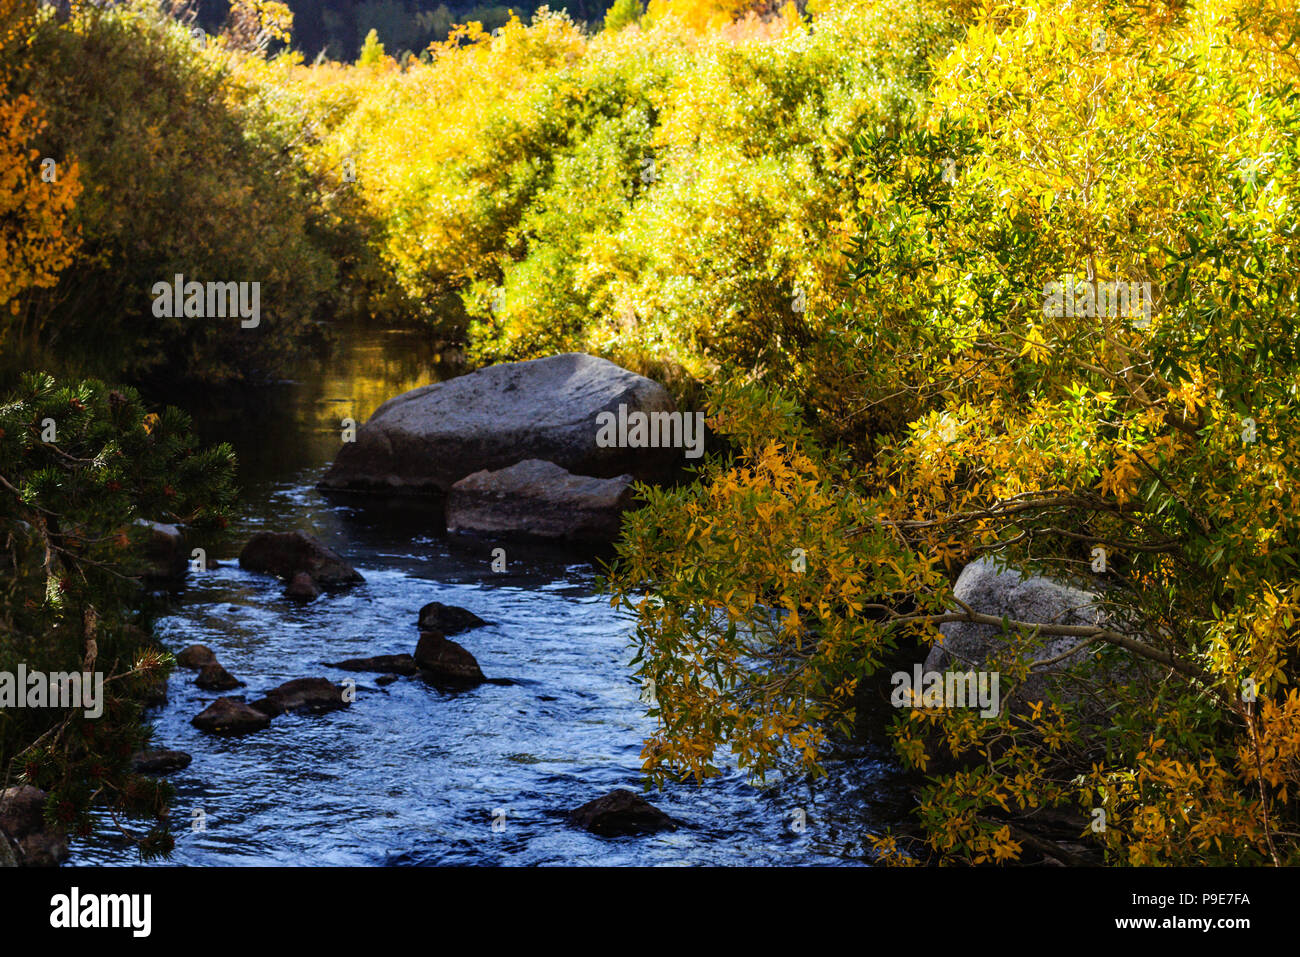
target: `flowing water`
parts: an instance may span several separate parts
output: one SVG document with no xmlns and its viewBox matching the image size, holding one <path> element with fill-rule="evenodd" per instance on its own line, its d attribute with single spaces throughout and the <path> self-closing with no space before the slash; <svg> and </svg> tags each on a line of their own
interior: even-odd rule
<svg viewBox="0 0 1300 957">
<path fill-rule="evenodd" d="M 313 487 L 339 446 L 341 419 L 362 421 L 390 396 L 449 375 L 418 330 L 371 331 L 342 337 L 328 360 L 301 358 L 293 380 L 195 416 L 204 439 L 232 441 L 240 458 L 241 514 L 217 556 L 221 567 L 193 574 L 156 627 L 159 639 L 174 652 L 196 642 L 210 646 L 227 669 L 247 683 L 247 700 L 291 678 L 320 676 L 357 681 L 356 700 L 349 709 L 320 716 L 281 716 L 263 731 L 237 738 L 213 738 L 188 722 L 218 695 L 194 687 L 194 673 L 178 668 L 171 677 L 168 702 L 151 713 L 156 745 L 190 752 L 193 764 L 170 777 L 176 789 L 174 863 L 187 865 L 680 864 L 759 865 L 862 863 L 864 835 L 902 817 L 903 790 L 888 756 L 871 748 L 835 759 L 817 785 L 790 781 L 758 789 L 733 767 L 703 785 L 673 784 L 646 796 L 686 826 L 661 835 L 605 839 L 566 827 L 564 812 L 617 787 L 641 791 L 639 750 L 652 725 L 630 670 L 632 621 L 595 592 L 596 569 L 586 560 L 549 549 L 506 545 L 506 572 L 491 571 L 491 543 L 449 538 L 420 503 L 327 497 Z M 446 694 L 412 677 L 381 687 L 372 675 L 331 670 L 323 662 L 415 650 L 417 610 L 433 600 L 468 608 L 491 624 L 455 637 L 477 657 L 485 674 L 514 681 Z M 237 551 L 253 531 L 306 529 L 342 554 L 365 576 L 365 584 L 300 605 L 282 597 L 283 583 L 238 568 Z M 70 864 L 136 864 L 136 851 L 108 828 L 74 846 Z"/>
</svg>

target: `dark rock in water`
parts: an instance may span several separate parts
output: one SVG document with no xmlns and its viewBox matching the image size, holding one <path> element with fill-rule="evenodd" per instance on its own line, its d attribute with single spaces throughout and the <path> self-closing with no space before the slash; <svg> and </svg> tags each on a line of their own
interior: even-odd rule
<svg viewBox="0 0 1300 957">
<path fill-rule="evenodd" d="M 302 571 L 295 573 L 285 591 L 285 596 L 296 601 L 309 602 L 319 596 L 321 592 L 319 587 L 308 573 Z"/>
<path fill-rule="evenodd" d="M 353 442 L 343 444 L 320 484 L 324 488 L 443 495 L 462 477 L 481 470 L 501 469 L 527 458 L 545 459 L 583 475 L 612 476 L 628 473 L 650 482 L 665 476 L 682 455 L 680 449 L 603 446 L 598 442 L 600 413 L 616 413 L 621 404 L 630 413 L 671 413 L 676 407 L 663 386 L 598 357 L 574 352 L 521 362 L 496 364 L 472 373 L 412 390 L 384 402 L 358 431 Z"/>
<path fill-rule="evenodd" d="M 448 531 L 499 537 L 577 543 L 606 543 L 619 537 L 622 514 L 635 503 L 630 473 L 607 479 L 572 474 L 552 462 L 531 458 L 496 472 L 480 471 L 459 480 L 448 494 L 446 515 Z"/>
<path fill-rule="evenodd" d="M 251 708 L 272 717 L 288 712 L 323 713 L 348 707 L 351 703 L 344 700 L 344 686 L 334 684 L 326 678 L 303 678 L 289 681 L 268 692 L 265 697 L 251 703 Z"/>
<path fill-rule="evenodd" d="M 140 572 L 146 577 L 167 580 L 179 580 L 186 576 L 189 566 L 183 535 L 177 526 L 138 518 L 134 524 L 148 528 L 149 536 L 143 548 L 144 565 Z"/>
<path fill-rule="evenodd" d="M 192 758 L 190 754 L 177 750 L 158 749 L 138 752 L 132 757 L 132 769 L 137 773 L 153 775 L 162 775 L 182 770 L 190 765 Z"/>
<path fill-rule="evenodd" d="M 4 846 L 0 851 L 0 859 L 12 858 L 14 865 L 34 867 L 53 867 L 61 863 L 68 855 L 66 836 L 62 831 L 48 826 L 44 819 L 44 808 L 48 795 L 43 791 L 28 784 L 0 790 L 0 841 Z"/>
<path fill-rule="evenodd" d="M 176 662 L 182 667 L 196 670 L 201 669 L 207 665 L 217 663 L 215 653 L 205 645 L 195 643 L 176 654 Z"/>
<path fill-rule="evenodd" d="M 479 684 L 486 680 L 475 658 L 464 647 L 435 631 L 426 631 L 421 634 L 414 657 L 416 663 L 425 678 L 435 684 L 467 687 Z"/>
<path fill-rule="evenodd" d="M 243 686 L 245 683 L 236 678 L 231 674 L 218 662 L 214 660 L 201 669 L 195 683 L 201 689 L 211 691 L 227 691 Z"/>
<path fill-rule="evenodd" d="M 376 679 L 376 684 L 380 686 L 386 686 L 398 680 L 399 676 L 395 674 L 384 674 Z"/>
<path fill-rule="evenodd" d="M 241 567 L 250 571 L 272 574 L 290 582 L 298 572 L 305 572 L 317 585 L 328 586 L 357 583 L 365 580 L 344 559 L 313 536 L 301 531 L 284 533 L 260 532 L 252 537 L 240 554 L 239 561 Z"/>
<path fill-rule="evenodd" d="M 399 654 L 350 659 L 334 663 L 326 663 L 328 667 L 351 671 L 383 673 L 408 676 L 416 674 L 418 669 L 414 658 L 409 654 Z"/>
<path fill-rule="evenodd" d="M 675 830 L 680 823 L 656 808 L 639 795 L 625 789 L 617 789 L 604 796 L 591 801 L 570 812 L 567 819 L 571 825 L 602 836 L 617 836 L 654 833 L 665 830 Z"/>
<path fill-rule="evenodd" d="M 446 635 L 452 635 L 489 624 L 473 613 L 465 609 L 434 601 L 427 604 L 419 610 L 418 627 L 421 631 L 436 631 Z"/>
<path fill-rule="evenodd" d="M 223 697 L 218 699 L 202 712 L 191 720 L 191 724 L 201 730 L 220 735 L 241 735 L 264 729 L 270 724 L 270 716 L 251 707 L 241 700 L 231 697 Z"/>
</svg>

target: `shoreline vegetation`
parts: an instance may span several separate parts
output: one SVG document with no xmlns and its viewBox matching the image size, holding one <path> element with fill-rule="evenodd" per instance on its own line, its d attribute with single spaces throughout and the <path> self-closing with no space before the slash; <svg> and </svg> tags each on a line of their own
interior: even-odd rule
<svg viewBox="0 0 1300 957">
<path fill-rule="evenodd" d="M 630 674 L 652 691 L 642 769 L 651 785 L 711 778 L 723 753 L 752 775 L 822 775 L 825 754 L 870 724 L 916 780 L 914 821 L 868 837 L 881 864 L 1291 865 L 1300 862 L 1300 628 L 1300 381 L 1297 198 L 1300 193 L 1300 9 L 1294 0 L 1025 1 L 810 0 L 806 5 L 714 0 L 621 0 L 584 24 L 546 7 L 494 27 L 470 21 L 416 55 L 390 56 L 373 30 L 351 64 L 294 52 L 290 8 L 267 0 L 234 0 L 220 30 L 203 30 L 189 4 L 0 2 L 0 672 L 104 673 L 103 716 L 23 707 L 0 715 L 1 811 L 0 855 L 31 863 L 57 860 L 60 835 L 87 835 L 97 807 L 136 824 L 145 858 L 168 852 L 169 785 L 131 770 L 173 659 L 148 633 L 166 601 L 140 586 L 168 545 L 219 536 L 238 507 L 234 451 L 198 445 L 184 407 L 276 380 L 295 352 L 326 347 L 333 330 L 414 324 L 465 355 L 470 374 L 396 397 L 342 441 L 336 463 L 358 487 L 410 486 L 449 497 L 448 526 L 489 535 L 599 538 L 615 550 L 602 585 L 636 620 Z M 597 440 L 598 384 L 631 381 L 649 416 L 679 414 L 692 455 L 669 480 L 658 444 Z M 416 656 L 477 672 L 441 633 Z M 283 576 L 305 601 L 322 591 L 303 568 Z M 640 821 L 655 814 L 619 793 L 609 803 Z M 926 691 L 966 686 L 979 706 Z M 391 452 L 386 473 L 356 449 Z"/>
</svg>

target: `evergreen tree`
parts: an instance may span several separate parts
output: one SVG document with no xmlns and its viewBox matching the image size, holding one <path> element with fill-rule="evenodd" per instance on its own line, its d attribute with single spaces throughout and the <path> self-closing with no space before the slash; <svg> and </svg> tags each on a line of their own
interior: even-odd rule
<svg viewBox="0 0 1300 957">
<path fill-rule="evenodd" d="M 61 385 L 47 374 L 32 373 L 0 405 L 0 672 L 86 672 L 103 674 L 102 715 L 88 718 L 83 708 L 7 708 L 0 712 L 0 766 L 5 784 L 29 783 L 50 793 L 46 814 L 58 825 L 82 836 L 92 831 L 91 805 L 107 806 L 114 815 L 152 817 L 153 827 L 138 839 L 145 857 L 166 853 L 172 847 L 165 820 L 170 787 L 130 772 L 130 756 L 147 742 L 147 730 L 141 722 L 142 702 L 165 681 L 170 659 L 147 635 L 149 600 L 141 586 L 141 556 L 150 531 L 136 522 L 144 517 L 200 530 L 224 527 L 234 496 L 234 453 L 227 445 L 200 450 L 191 435 L 188 415 L 174 408 L 147 414 L 134 389 L 112 389 L 97 380 Z"/>
</svg>

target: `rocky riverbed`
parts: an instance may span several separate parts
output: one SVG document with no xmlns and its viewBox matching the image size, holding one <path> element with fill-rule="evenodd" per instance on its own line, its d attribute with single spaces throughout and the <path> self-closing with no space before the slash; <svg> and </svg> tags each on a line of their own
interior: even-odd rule
<svg viewBox="0 0 1300 957">
<path fill-rule="evenodd" d="M 385 400 L 438 375 L 411 359 L 413 339 L 398 332 L 356 340 L 323 369 L 309 369 L 258 408 L 271 434 L 258 434 L 237 417 L 197 419 L 209 437 L 233 440 L 241 457 L 245 511 L 214 567 L 190 574 L 156 633 L 174 653 L 199 643 L 210 649 L 224 671 L 244 685 L 226 691 L 199 687 L 200 670 L 176 669 L 165 702 L 153 714 L 157 746 L 191 755 L 162 764 L 176 788 L 176 864 L 754 864 L 861 863 L 864 834 L 901 819 L 906 798 L 888 754 L 866 751 L 838 756 L 814 791 L 804 782 L 778 782 L 759 790 L 734 769 L 703 786 L 677 785 L 644 794 L 656 811 L 613 791 L 641 792 L 639 746 L 651 726 L 629 668 L 631 621 L 594 592 L 595 570 L 587 554 L 552 545 L 445 534 L 442 507 L 414 497 L 334 495 L 316 488 L 340 447 L 340 419 L 362 422 Z M 238 553 L 258 532 L 312 534 L 355 569 L 362 580 L 324 582 L 317 595 L 293 594 L 292 569 L 273 568 L 274 558 L 241 568 Z M 286 682 L 323 678 L 322 688 L 355 688 L 347 707 L 287 709 L 246 735 L 217 735 L 190 722 L 221 697 L 241 699 L 256 711 Z M 349 660 L 408 654 L 419 660 L 422 635 L 437 634 L 471 654 L 487 681 L 448 685 L 401 665 L 376 669 L 330 667 Z M 135 863 L 135 851 L 105 828 L 101 837 L 73 846 L 70 863 Z M 485 624 L 450 631 L 446 609 L 420 612 L 434 603 L 469 611 Z M 423 658 L 443 651 L 426 642 Z"/>
</svg>

